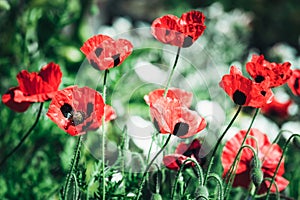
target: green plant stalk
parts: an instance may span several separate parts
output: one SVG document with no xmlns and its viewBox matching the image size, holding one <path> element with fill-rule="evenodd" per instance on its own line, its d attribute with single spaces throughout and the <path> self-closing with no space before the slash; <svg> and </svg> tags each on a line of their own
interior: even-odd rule
<svg viewBox="0 0 300 200">
<path fill-rule="evenodd" d="M 171 199 L 173 199 L 175 194 L 176 188 L 180 174 L 181 174 L 187 162 L 193 162 L 196 166 L 198 178 L 198 184 L 199 186 L 203 186 L 204 181 L 203 180 L 203 172 L 201 167 L 198 162 L 194 159 L 193 158 L 190 158 L 186 159 L 180 167 L 180 168 L 176 175 L 174 185 L 173 183 L 171 195 Z"/>
<path fill-rule="evenodd" d="M 223 195 L 224 191 L 223 190 L 223 186 L 221 178 L 216 174 L 215 173 L 211 173 L 210 175 L 209 173 L 208 179 L 212 178 L 215 179 L 216 183 L 217 181 L 218 187 L 218 198 L 216 199 L 220 200 L 223 200 Z"/>
<path fill-rule="evenodd" d="M 40 118 L 43 106 L 43 102 L 41 103 L 40 104 L 40 105 L 37 116 L 35 121 L 28 131 L 26 133 L 21 139 L 19 143 L 4 157 L 0 163 L 0 169 L 2 165 L 6 162 L 8 158 L 12 155 L 18 150 L 28 137 L 38 123 L 38 122 Z"/>
<path fill-rule="evenodd" d="M 101 145 L 102 149 L 102 166 L 101 164 L 102 172 L 102 199 L 105 200 L 105 196 L 106 188 L 105 179 L 106 175 L 105 170 L 105 108 L 104 111 L 102 119 L 102 141 Z M 102 94 L 104 105 L 106 104 L 106 93 L 107 87 L 106 83 L 108 72 L 109 72 L 108 69 L 106 69 L 104 74 L 103 89 L 103 94 Z"/>
<path fill-rule="evenodd" d="M 232 125 L 236 119 L 242 108 L 242 106 L 239 106 L 237 111 L 224 131 L 221 135 L 222 136 L 218 139 L 216 144 L 213 150 L 209 163 L 206 174 L 204 180 L 204 185 L 205 185 L 208 178 L 208 176 L 210 173 L 211 168 L 213 163 L 214 157 L 220 144 L 222 140 L 225 136 L 227 132 Z"/>
<path fill-rule="evenodd" d="M 164 95 L 162 96 L 166 97 L 169 89 L 170 85 L 175 69 L 177 65 L 178 60 L 180 53 L 181 48 L 179 46 L 177 52 L 175 59 L 171 72 L 168 78 L 164 93 Z"/>
<path fill-rule="evenodd" d="M 82 143 L 81 140 L 82 142 L 82 137 L 84 136 L 80 135 L 78 138 L 77 144 L 76 144 L 74 156 L 72 160 L 71 166 L 69 172 L 67 176 L 67 179 L 64 187 L 63 194 L 63 198 L 64 200 L 67 199 L 68 192 L 70 185 L 71 178 L 77 162 L 76 162 L 80 149 Z"/>
<path fill-rule="evenodd" d="M 232 183 L 234 179 L 235 175 L 233 171 L 235 172 L 236 170 L 235 166 L 239 166 L 238 165 L 240 158 L 241 152 L 243 148 L 241 147 L 243 147 L 248 136 L 250 132 L 250 131 L 255 119 L 259 112 L 259 108 L 257 108 L 255 113 L 252 119 L 245 136 L 242 142 L 238 152 L 236 156 L 232 165 L 231 166 L 228 174 L 226 174 L 225 181 L 229 178 L 228 184 L 226 185 L 225 190 L 225 199 L 229 198 L 228 197 L 229 192 L 232 186 Z M 233 176 L 230 175 L 234 174 Z M 228 187 L 229 185 L 229 189 Z"/>
<path fill-rule="evenodd" d="M 134 199 L 138 200 L 140 196 L 141 191 L 143 187 L 145 181 L 145 177 L 146 177 L 148 171 L 155 160 L 166 147 L 169 142 L 172 135 L 173 134 L 169 134 L 169 135 L 166 141 L 160 150 L 153 158 L 147 166 L 143 174 L 141 184 L 140 182 L 140 186 L 138 190 L 137 197 Z"/>
<path fill-rule="evenodd" d="M 269 187 L 268 187 L 266 199 L 267 200 L 269 199 L 269 197 L 272 185 L 274 184 L 275 178 L 277 174 L 281 163 L 283 159 L 283 157 L 288 148 L 288 146 L 291 140 L 295 137 L 300 137 L 300 135 L 298 134 L 293 134 L 293 136 L 292 134 L 286 142 L 283 149 L 283 152 L 278 163 L 275 171 L 273 176 Z"/>
</svg>

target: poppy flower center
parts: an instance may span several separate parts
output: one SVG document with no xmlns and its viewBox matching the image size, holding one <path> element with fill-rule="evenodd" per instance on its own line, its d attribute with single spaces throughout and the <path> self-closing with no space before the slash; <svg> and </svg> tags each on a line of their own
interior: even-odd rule
<svg viewBox="0 0 300 200">
<path fill-rule="evenodd" d="M 189 129 L 189 125 L 187 123 L 181 122 L 177 122 L 179 123 L 176 123 L 174 127 L 173 134 L 179 137 L 182 136 L 186 135 L 188 133 Z"/>
<path fill-rule="evenodd" d="M 236 90 L 233 94 L 233 99 L 234 103 L 238 104 L 239 105 L 244 105 L 246 101 L 246 95 L 242 92 L 238 90 Z"/>
<path fill-rule="evenodd" d="M 260 83 L 266 79 L 262 76 L 260 75 L 258 75 L 257 77 L 256 75 L 255 81 L 256 83 Z"/>
<path fill-rule="evenodd" d="M 81 111 L 78 111 L 74 113 L 72 119 L 71 119 L 75 126 L 82 123 L 84 121 L 85 117 L 85 113 Z"/>
<path fill-rule="evenodd" d="M 60 109 L 64 117 L 68 119 L 70 123 L 70 124 L 75 126 L 80 124 L 83 123 L 86 118 L 92 113 L 93 106 L 94 105 L 90 103 L 87 105 L 87 109 L 88 113 L 86 114 L 85 112 L 81 111 L 74 111 L 71 105 L 66 103 L 60 108 Z"/>
</svg>

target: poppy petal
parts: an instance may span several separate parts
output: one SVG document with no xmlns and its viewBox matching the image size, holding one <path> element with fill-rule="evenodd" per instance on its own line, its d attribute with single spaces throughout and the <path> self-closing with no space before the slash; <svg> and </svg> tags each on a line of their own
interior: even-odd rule
<svg viewBox="0 0 300 200">
<path fill-rule="evenodd" d="M 13 87 L 15 88 L 10 88 L 6 93 L 2 95 L 2 102 L 12 110 L 16 112 L 24 112 L 30 107 L 31 103 L 29 102 L 16 102 L 14 96 L 15 98 L 15 93 L 22 93 L 19 87 Z"/>
<path fill-rule="evenodd" d="M 190 107 L 192 103 L 193 93 L 182 90 L 178 88 L 170 88 L 167 93 L 166 97 L 179 100 L 184 106 L 189 107 Z M 144 99 L 148 105 L 149 105 L 155 102 L 157 99 L 162 97 L 164 93 L 165 90 L 163 89 L 157 89 L 144 96 Z"/>
</svg>

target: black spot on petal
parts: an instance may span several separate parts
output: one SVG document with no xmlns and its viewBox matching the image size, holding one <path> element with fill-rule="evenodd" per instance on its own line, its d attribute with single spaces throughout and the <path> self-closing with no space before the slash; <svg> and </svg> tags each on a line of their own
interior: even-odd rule
<svg viewBox="0 0 300 200">
<path fill-rule="evenodd" d="M 185 36 L 182 47 L 188 47 L 192 45 L 193 43 L 193 38 L 191 36 L 187 36 L 186 38 Z"/>
<path fill-rule="evenodd" d="M 170 34 L 170 30 L 166 30 L 166 34 L 165 32 L 166 36 Z"/>
<path fill-rule="evenodd" d="M 93 103 L 88 103 L 87 106 L 87 115 L 88 117 L 92 114 L 94 107 Z"/>
<path fill-rule="evenodd" d="M 183 136 L 187 134 L 189 130 L 189 125 L 187 123 L 181 122 L 177 122 L 179 123 L 176 123 L 174 127 L 173 134 L 179 137 Z"/>
<path fill-rule="evenodd" d="M 284 74 L 281 74 L 279 75 L 282 80 L 284 78 Z"/>
<path fill-rule="evenodd" d="M 114 59 L 114 67 L 115 67 L 120 64 L 120 54 L 118 54 L 111 57 Z"/>
<path fill-rule="evenodd" d="M 100 69 L 99 65 L 93 60 L 90 60 L 90 63 L 92 66 L 93 67 L 96 69 Z"/>
<path fill-rule="evenodd" d="M 264 97 L 266 95 L 266 91 L 262 91 L 260 92 Z"/>
<path fill-rule="evenodd" d="M 298 78 L 296 78 L 294 84 L 294 89 L 298 89 L 299 87 L 299 81 L 300 79 Z"/>
<path fill-rule="evenodd" d="M 154 126 L 158 132 L 159 134 L 160 132 L 160 128 L 157 120 L 154 118 L 153 122 Z"/>
<path fill-rule="evenodd" d="M 246 101 L 247 96 L 242 92 L 238 90 L 236 90 L 233 94 L 233 99 L 234 103 L 238 104 L 239 105 L 243 105 L 247 102 Z"/>
<path fill-rule="evenodd" d="M 260 75 L 259 75 L 255 77 L 255 81 L 256 83 L 260 83 L 266 79 L 262 76 Z"/>
<path fill-rule="evenodd" d="M 96 47 L 95 53 L 98 58 L 101 54 L 103 50 L 103 48 L 98 47 L 97 49 Z"/>
<path fill-rule="evenodd" d="M 63 107 L 62 105 L 60 109 L 62 113 L 65 118 L 69 118 L 71 117 L 73 113 L 73 109 L 71 105 L 66 103 L 64 103 Z"/>
</svg>

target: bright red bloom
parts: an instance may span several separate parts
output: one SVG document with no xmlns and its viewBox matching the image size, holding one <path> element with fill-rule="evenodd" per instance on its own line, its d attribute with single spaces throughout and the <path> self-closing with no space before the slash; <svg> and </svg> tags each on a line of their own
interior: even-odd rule
<svg viewBox="0 0 300 200">
<path fill-rule="evenodd" d="M 273 95 L 273 94 L 269 87 L 268 83 L 268 79 L 263 83 L 256 83 L 249 79 L 243 76 L 241 71 L 234 66 L 232 66 L 230 70 L 230 74 L 228 75 L 224 75 L 220 83 L 219 84 L 231 98 L 237 105 L 245 106 L 249 106 L 258 108 L 262 106 L 267 103 L 269 103 Z"/>
<path fill-rule="evenodd" d="M 201 144 L 199 140 L 198 139 L 194 139 L 191 144 L 187 144 L 183 142 L 178 145 L 175 151 L 175 154 L 168 155 L 164 156 L 163 161 L 164 165 L 169 169 L 178 171 L 183 163 L 189 158 L 193 158 L 201 165 L 203 165 L 205 161 L 205 159 L 199 157 L 200 147 L 201 149 Z M 193 167 L 196 165 L 192 162 L 187 162 L 185 165 L 185 167 Z"/>
<path fill-rule="evenodd" d="M 100 34 L 92 37 L 87 40 L 80 49 L 85 55 L 87 58 L 89 62 L 95 69 L 104 70 L 118 66 L 132 53 L 133 47 L 133 46 L 128 40 L 122 39 L 115 40 L 105 35 Z"/>
<path fill-rule="evenodd" d="M 282 151 L 279 145 L 270 143 L 267 135 L 254 128 L 250 130 L 249 135 L 253 136 L 255 139 L 248 137 L 245 144 L 252 146 L 254 149 L 258 149 L 258 157 L 261 161 L 262 165 L 261 169 L 263 173 L 264 178 L 268 177 L 272 178 L 276 169 L 278 163 L 282 154 Z M 234 188 L 240 186 L 246 188 L 248 188 L 251 182 L 250 175 L 251 167 L 251 162 L 253 158 L 253 153 L 249 148 L 244 148 L 237 168 L 235 178 L 233 184 Z M 246 134 L 247 130 L 241 130 L 232 138 L 228 141 L 226 143 L 223 150 L 221 159 L 223 168 L 224 168 L 223 177 L 227 174 L 230 168 L 234 161 L 236 155 Z M 284 162 L 282 161 L 280 165 L 279 170 L 276 176 L 275 181 L 278 187 L 279 191 L 284 190 L 287 186 L 289 182 L 281 176 L 284 174 Z M 260 186 L 258 193 L 260 194 L 265 193 L 270 185 L 270 181 L 263 181 Z M 271 192 L 276 192 L 276 189 L 274 185 L 271 186 Z"/>
<path fill-rule="evenodd" d="M 288 81 L 288 85 L 294 95 L 299 96 L 300 96 L 300 70 L 298 69 L 294 70 L 293 69 L 293 74 L 291 78 Z"/>
<path fill-rule="evenodd" d="M 39 73 L 35 72 L 30 72 L 23 70 L 17 75 L 17 79 L 20 86 L 16 87 L 10 88 L 8 92 L 2 96 L 3 103 L 13 110 L 19 112 L 23 112 L 27 110 L 31 103 L 36 102 L 43 102 L 52 98 L 56 93 L 61 82 L 62 74 L 59 65 L 52 62 L 46 65 L 41 69 Z"/>
<path fill-rule="evenodd" d="M 154 102 L 150 106 L 150 113 L 152 117 L 155 126 L 158 131 L 163 134 L 172 134 L 177 136 L 181 138 L 185 138 L 193 136 L 206 127 L 206 123 L 204 119 L 199 116 L 197 112 L 190 110 L 185 106 L 184 107 L 179 100 L 170 98 L 169 97 L 163 98 L 165 97 L 160 97 Z"/>
<path fill-rule="evenodd" d="M 47 116 L 53 121 L 62 129 L 66 131 L 69 135 L 75 136 L 85 134 L 89 130 L 94 130 L 100 127 L 102 123 L 102 118 L 104 113 L 104 109 L 106 109 L 106 113 L 105 120 L 108 121 L 115 118 L 115 114 L 113 110 L 110 106 L 104 104 L 102 97 L 98 92 L 92 89 L 87 87 L 79 88 L 77 86 L 73 86 L 57 92 L 57 95 L 53 98 L 51 104 L 50 102 L 48 113 L 47 111 Z"/>
<path fill-rule="evenodd" d="M 193 94 L 190 92 L 185 91 L 178 88 L 170 88 L 166 96 L 172 99 L 176 99 L 180 101 L 182 104 L 183 105 L 187 107 L 190 107 L 192 103 L 192 100 Z M 163 97 L 164 91 L 166 90 L 162 89 L 158 89 L 151 92 L 147 95 L 144 98 L 147 104 L 150 105 L 155 102 L 158 98 Z"/>
<path fill-rule="evenodd" d="M 201 12 L 193 10 L 186 13 L 182 14 L 181 19 L 173 15 L 166 15 L 155 20 L 153 22 L 151 27 L 153 36 L 158 40 L 163 43 L 168 44 L 175 46 L 182 47 L 188 47 L 192 45 L 203 33 L 206 27 L 204 24 L 205 18 L 204 14 Z"/>
<path fill-rule="evenodd" d="M 274 87 L 279 86 L 285 84 L 292 75 L 292 70 L 290 69 L 291 65 L 289 62 L 285 62 L 281 64 L 280 64 L 273 62 L 271 63 L 266 60 L 265 60 L 263 55 L 257 56 L 259 55 L 253 55 L 250 63 L 249 61 L 246 65 L 246 70 L 255 81 L 255 82 L 260 83 L 264 81 L 268 77 L 269 77 L 270 83 L 270 87 Z"/>
<path fill-rule="evenodd" d="M 282 120 L 287 119 L 289 116 L 288 109 L 292 102 L 291 100 L 284 102 L 285 103 L 280 102 L 274 97 L 271 102 L 271 103 L 263 105 L 261 108 L 262 113 L 269 117 L 276 118 Z"/>
</svg>

